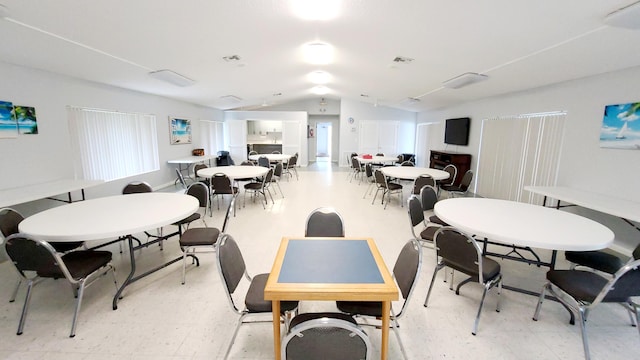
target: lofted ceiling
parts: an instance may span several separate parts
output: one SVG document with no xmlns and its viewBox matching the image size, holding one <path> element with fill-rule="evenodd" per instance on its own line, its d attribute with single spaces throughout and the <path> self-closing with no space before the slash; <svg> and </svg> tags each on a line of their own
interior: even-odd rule
<svg viewBox="0 0 640 360">
<path fill-rule="evenodd" d="M 0 61 L 44 70 L 128 89 L 164 96 L 219 109 L 249 109 L 312 98 L 349 99 L 418 112 L 636 66 L 640 66 L 640 30 L 607 26 L 603 20 L 607 15 L 637 0 L 448 0 L 341 0 L 338 17 L 331 20 L 303 20 L 293 14 L 289 0 L 1 0 L 6 12 L 0 22 Z M 326 65 L 310 65 L 303 60 L 303 44 L 318 41 L 329 43 L 334 49 L 334 61 Z M 467 72 L 487 74 L 489 80 L 459 89 L 443 88 L 442 82 Z M 148 72 L 169 69 L 196 81 L 192 86 L 180 87 L 152 78 Z M 319 96 L 309 90 L 314 86 L 306 76 L 317 69 L 331 74 L 327 95 Z M 397 56 L 414 60 L 395 62 Z M 240 59 L 227 61 L 223 58 L 235 56 Z"/>
</svg>

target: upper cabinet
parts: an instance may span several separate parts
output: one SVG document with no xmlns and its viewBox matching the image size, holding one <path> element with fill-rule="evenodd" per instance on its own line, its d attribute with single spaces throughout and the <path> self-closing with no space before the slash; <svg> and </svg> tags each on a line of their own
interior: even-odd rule
<svg viewBox="0 0 640 360">
<path fill-rule="evenodd" d="M 272 120 L 247 120 L 247 143 L 282 143 L 282 121 Z"/>
</svg>

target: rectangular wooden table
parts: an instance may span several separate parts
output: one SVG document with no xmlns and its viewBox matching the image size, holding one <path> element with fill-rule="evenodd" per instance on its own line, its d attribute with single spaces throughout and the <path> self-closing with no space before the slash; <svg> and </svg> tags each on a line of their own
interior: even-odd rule
<svg viewBox="0 0 640 360">
<path fill-rule="evenodd" d="M 280 301 L 302 300 L 347 301 L 382 301 L 382 324 L 381 359 L 387 359 L 391 301 L 399 299 L 398 289 L 372 238 L 284 238 L 282 240 L 265 288 L 265 299 L 272 301 L 275 359 L 281 359 L 280 312 Z"/>
</svg>

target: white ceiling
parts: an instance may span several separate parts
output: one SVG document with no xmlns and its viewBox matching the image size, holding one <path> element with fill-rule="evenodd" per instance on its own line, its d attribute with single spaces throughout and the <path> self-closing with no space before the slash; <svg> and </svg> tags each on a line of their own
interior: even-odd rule
<svg viewBox="0 0 640 360">
<path fill-rule="evenodd" d="M 262 103 L 275 104 L 320 97 L 310 92 L 312 85 L 305 75 L 315 70 L 325 70 L 332 75 L 327 98 L 356 100 L 413 111 L 422 111 L 640 65 L 640 30 L 609 27 L 602 22 L 606 15 L 637 0 L 342 0 L 340 16 L 330 21 L 306 21 L 295 17 L 290 10 L 290 0 L 0 0 L 7 9 L 7 17 L 0 21 L 0 61 L 36 68 L 120 87 L 164 96 L 221 109 L 260 107 Z M 314 66 L 303 62 L 301 49 L 304 44 L 318 40 L 329 43 L 335 48 L 335 61 L 330 65 Z M 442 82 L 466 72 L 478 72 L 490 76 L 487 81 L 457 90 L 442 88 Z M 197 84 L 187 87 L 178 87 L 150 77 L 148 71 L 169 69 L 195 80 Z M 397 64 L 392 61 L 397 56 L 413 58 L 410 64 Z M 223 56 L 240 56 L 239 64 L 224 61 Z M 231 94 L 242 99 L 239 103 L 224 98 Z M 419 98 L 419 102 L 410 104 L 407 98 Z"/>
</svg>

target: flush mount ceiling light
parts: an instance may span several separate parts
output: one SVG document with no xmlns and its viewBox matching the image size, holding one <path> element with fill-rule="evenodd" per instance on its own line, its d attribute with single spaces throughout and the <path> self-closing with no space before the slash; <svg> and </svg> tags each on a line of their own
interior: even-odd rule
<svg viewBox="0 0 640 360">
<path fill-rule="evenodd" d="M 184 87 L 194 85 L 195 81 L 191 79 L 170 70 L 164 69 L 163 70 L 153 71 L 149 73 L 150 76 L 159 80 L 167 82 L 177 86 Z"/>
<path fill-rule="evenodd" d="M 329 82 L 332 76 L 328 73 L 323 71 L 315 71 L 308 74 L 308 77 L 311 82 L 315 84 L 325 84 Z"/>
<path fill-rule="evenodd" d="M 333 60 L 333 49 L 331 45 L 325 43 L 317 42 L 305 44 L 304 53 L 305 61 L 311 64 L 320 65 L 330 64 Z"/>
<path fill-rule="evenodd" d="M 488 79 L 488 76 L 481 74 L 468 72 L 443 82 L 443 87 L 453 89 L 458 89 Z"/>
<path fill-rule="evenodd" d="M 314 20 L 325 21 L 337 18 L 340 12 L 341 4 L 341 0 L 290 0 L 291 10 L 295 16 L 305 20 Z"/>
<path fill-rule="evenodd" d="M 317 95 L 324 95 L 328 93 L 329 93 L 329 88 L 325 87 L 327 86 L 318 85 L 320 86 L 316 86 L 311 89 L 311 92 Z"/>
<path fill-rule="evenodd" d="M 627 28 L 634 29 L 640 29 L 640 1 L 634 3 L 622 8 L 615 11 L 607 15 L 604 20 L 605 24 L 610 26 Z"/>
</svg>

